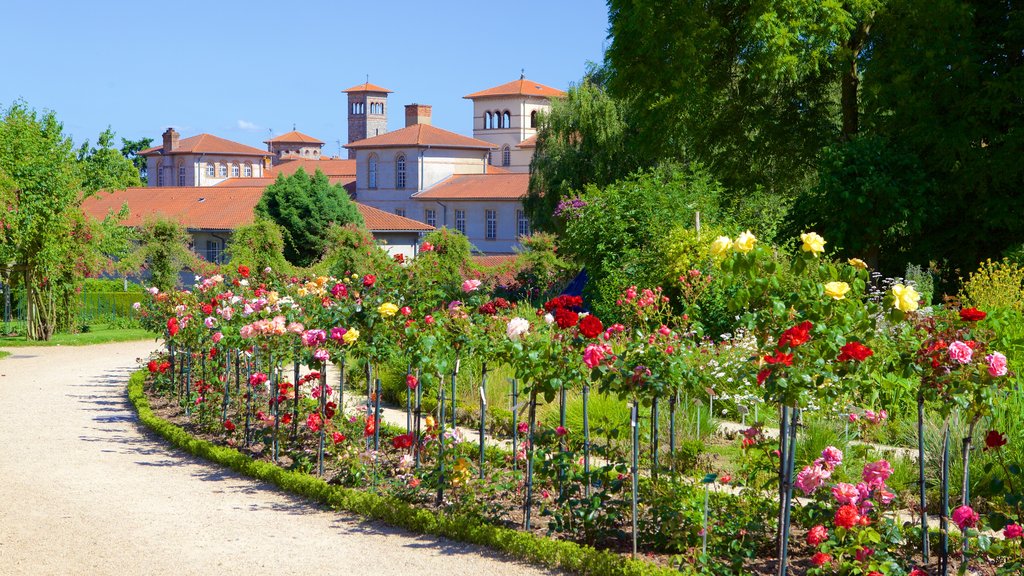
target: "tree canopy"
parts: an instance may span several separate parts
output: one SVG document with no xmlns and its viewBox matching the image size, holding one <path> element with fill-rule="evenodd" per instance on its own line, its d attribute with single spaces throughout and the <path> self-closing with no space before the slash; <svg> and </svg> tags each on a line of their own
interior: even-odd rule
<svg viewBox="0 0 1024 576">
<path fill-rule="evenodd" d="M 312 177 L 300 168 L 289 177 L 279 174 L 275 182 L 267 187 L 255 209 L 257 217 L 266 218 L 280 225 L 284 238 L 284 256 L 291 264 L 302 267 L 309 266 L 324 253 L 330 225 L 365 224 L 355 204 L 341 185 L 331 185 L 327 177 L 319 169 Z"/>
<path fill-rule="evenodd" d="M 99 135 L 97 143 L 98 147 L 90 147 L 88 139 L 78 149 L 77 158 L 78 162 L 82 164 L 83 174 L 82 186 L 87 195 L 100 190 L 113 190 L 142 185 L 139 171 L 132 161 L 120 151 L 113 147 L 114 133 L 109 127 Z"/>
</svg>

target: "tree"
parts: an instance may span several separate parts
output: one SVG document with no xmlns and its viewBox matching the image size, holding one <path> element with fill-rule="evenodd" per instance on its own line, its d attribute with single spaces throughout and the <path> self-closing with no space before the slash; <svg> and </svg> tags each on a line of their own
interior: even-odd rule
<svg viewBox="0 0 1024 576">
<path fill-rule="evenodd" d="M 328 229 L 332 224 L 341 226 L 352 223 L 363 225 L 363 220 L 356 206 L 342 186 L 330 184 L 328 178 L 318 169 L 314 176 L 309 176 L 300 168 L 290 176 L 279 175 L 275 183 L 267 187 L 255 210 L 257 217 L 268 218 L 281 226 L 284 238 L 284 254 L 287 260 L 297 266 L 307 267 L 324 253 Z"/>
<path fill-rule="evenodd" d="M 122 147 L 121 154 L 126 158 L 132 162 L 136 169 L 142 182 L 147 182 L 147 159 L 138 153 L 152 146 L 153 138 L 143 138 L 136 140 L 129 140 L 121 137 Z"/>
<path fill-rule="evenodd" d="M 552 101 L 550 113 L 541 116 L 536 146 L 531 165 L 529 192 L 523 204 L 535 230 L 555 231 L 558 221 L 553 215 L 562 200 L 590 184 L 602 187 L 623 177 L 640 167 L 627 140 L 626 101 L 613 98 L 599 85 L 591 80 L 598 75 L 596 71 L 592 71 L 580 84 L 570 88 L 565 98 Z"/>
<path fill-rule="evenodd" d="M 78 151 L 78 161 L 82 164 L 83 178 L 82 187 L 86 194 L 91 194 L 99 190 L 114 190 L 141 185 L 139 171 L 130 159 L 113 147 L 114 133 L 109 127 L 99 135 L 97 144 L 100 148 L 90 148 L 88 139 L 82 143 Z"/>
<path fill-rule="evenodd" d="M 171 290 L 177 285 L 181 271 L 186 267 L 196 269 L 200 264 L 200 258 L 190 249 L 190 237 L 184 227 L 176 221 L 164 218 L 150 218 L 144 222 L 138 233 L 136 249 L 126 257 L 125 267 L 140 271 L 148 269 L 151 284 L 163 291 Z"/>
<path fill-rule="evenodd" d="M 226 249 L 228 258 L 233 266 L 245 265 L 254 271 L 264 270 L 268 267 L 277 272 L 286 273 L 292 268 L 284 258 L 284 243 L 281 229 L 274 222 L 267 219 L 258 218 L 254 223 L 237 228 L 232 235 Z"/>
<path fill-rule="evenodd" d="M 363 227 L 353 224 L 343 226 L 333 225 L 328 228 L 325 253 L 315 267 L 324 273 L 338 277 L 350 274 L 364 275 L 370 273 L 380 275 L 396 264 L 392 258 L 378 245 L 370 232 Z"/>
</svg>

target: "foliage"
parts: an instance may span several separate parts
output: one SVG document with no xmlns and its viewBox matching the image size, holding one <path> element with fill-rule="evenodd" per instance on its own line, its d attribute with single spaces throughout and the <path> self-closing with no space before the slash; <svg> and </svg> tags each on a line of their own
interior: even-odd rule
<svg viewBox="0 0 1024 576">
<path fill-rule="evenodd" d="M 120 151 L 122 155 L 130 161 L 135 167 L 142 182 L 146 182 L 147 178 L 147 159 L 138 153 L 152 146 L 153 138 L 141 138 L 137 140 L 129 140 L 122 137 L 121 139 L 122 147 Z"/>
<path fill-rule="evenodd" d="M 408 268 L 414 288 L 424 299 L 432 301 L 453 298 L 459 293 L 464 273 L 472 267 L 471 253 L 474 247 L 465 236 L 457 231 L 446 228 L 441 228 L 428 233 L 422 240 L 420 252 Z"/>
<path fill-rule="evenodd" d="M 284 244 L 281 228 L 271 220 L 257 217 L 256 222 L 236 228 L 226 248 L 226 252 L 229 260 L 236 267 L 242 265 L 248 266 L 252 270 L 263 270 L 269 268 L 282 272 L 292 269 L 283 256 Z"/>
<path fill-rule="evenodd" d="M 327 245 L 327 232 L 331 224 L 341 226 L 352 223 L 362 225 L 364 220 L 342 186 L 330 184 L 328 178 L 319 170 L 310 177 L 303 169 L 299 168 L 294 174 L 287 176 L 280 174 L 274 184 L 267 187 L 255 209 L 257 217 L 270 219 L 281 227 L 284 240 L 284 256 L 292 264 L 303 267 L 310 265 L 323 253 Z"/>
<path fill-rule="evenodd" d="M 160 218 L 148 218 L 138 232 L 138 246 L 123 262 L 124 270 L 148 271 L 152 285 L 164 291 L 173 289 L 178 283 L 179 275 L 184 268 L 189 267 L 195 269 L 198 265 L 198 256 L 189 248 L 190 238 L 182 225 L 173 220 Z"/>
<path fill-rule="evenodd" d="M 556 236 L 547 233 L 537 232 L 530 236 L 519 238 L 523 249 L 518 253 L 517 263 L 519 270 L 516 275 L 516 282 L 526 298 L 537 300 L 546 300 L 559 292 L 563 283 L 568 280 L 569 275 L 575 273 L 575 266 L 558 253 L 558 241 Z"/>
<path fill-rule="evenodd" d="M 114 133 L 109 127 L 99 135 L 97 144 L 99 148 L 94 147 L 90 148 L 88 139 L 82 143 L 77 154 L 78 163 L 83 164 L 83 177 L 82 187 L 87 195 L 100 190 L 105 190 L 109 191 L 142 185 L 138 169 L 129 158 L 113 147 Z"/>
<path fill-rule="evenodd" d="M 962 283 L 959 298 L 963 306 L 968 307 L 972 306 L 985 310 L 1011 310 L 1018 313 L 1024 312 L 1024 266 L 1005 260 L 995 262 L 990 259 L 981 263 L 978 269 L 970 274 L 967 280 Z"/>
<path fill-rule="evenodd" d="M 329 275 L 342 276 L 353 274 L 363 275 L 370 273 L 380 274 L 394 264 L 392 258 L 378 245 L 370 232 L 364 228 L 353 224 L 347 224 L 343 226 L 333 225 L 327 231 L 325 252 L 316 267 Z"/>
</svg>

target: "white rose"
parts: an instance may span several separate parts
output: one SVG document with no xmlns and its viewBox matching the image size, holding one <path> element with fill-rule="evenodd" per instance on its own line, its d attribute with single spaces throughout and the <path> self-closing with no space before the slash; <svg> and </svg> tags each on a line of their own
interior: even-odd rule
<svg viewBox="0 0 1024 576">
<path fill-rule="evenodd" d="M 528 320 L 520 317 L 515 317 L 510 320 L 507 325 L 506 334 L 509 339 L 517 339 L 519 338 L 528 332 L 530 325 Z"/>
</svg>

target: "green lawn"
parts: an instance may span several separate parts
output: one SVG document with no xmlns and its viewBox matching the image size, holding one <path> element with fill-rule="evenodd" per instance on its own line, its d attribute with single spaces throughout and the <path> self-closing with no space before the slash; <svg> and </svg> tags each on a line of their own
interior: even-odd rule
<svg viewBox="0 0 1024 576">
<path fill-rule="evenodd" d="M 8 352 L 0 350 L 0 359 L 2 359 L 5 357 L 10 355 L 10 352 Z"/>
<path fill-rule="evenodd" d="M 140 328 L 110 328 L 101 324 L 93 325 L 91 331 L 75 334 L 56 334 L 48 341 L 31 341 L 22 336 L 8 336 L 0 337 L 0 347 L 53 346 L 76 346 L 140 340 L 152 340 L 156 338 L 156 334 Z M 7 354 L 0 352 L 0 358 Z"/>
</svg>

